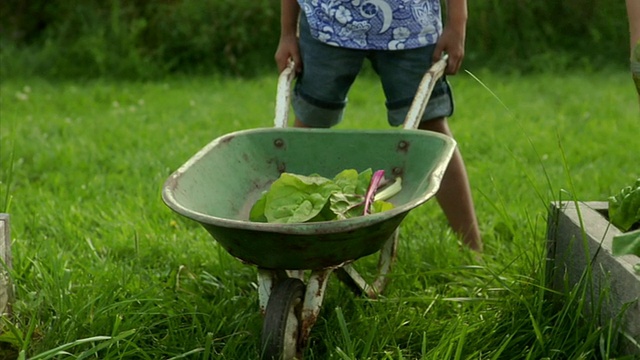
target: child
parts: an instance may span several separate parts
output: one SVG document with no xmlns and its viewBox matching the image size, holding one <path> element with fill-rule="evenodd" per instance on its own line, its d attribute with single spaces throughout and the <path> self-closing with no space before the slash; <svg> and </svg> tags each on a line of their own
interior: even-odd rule
<svg viewBox="0 0 640 360">
<path fill-rule="evenodd" d="M 446 52 L 449 56 L 446 73 L 452 75 L 459 70 L 463 57 L 467 15 L 466 0 L 447 0 L 447 22 L 442 26 L 440 0 L 281 0 L 281 35 L 275 59 L 280 72 L 286 67 L 290 59 L 295 62 L 298 77 L 294 90 L 292 105 L 296 116 L 295 127 L 331 127 L 341 120 L 349 89 L 356 77 L 365 58 L 369 59 L 380 78 L 386 98 L 388 121 L 394 127 L 403 123 L 421 79 L 430 66 Z M 471 249 L 481 252 L 483 247 L 465 167 L 457 148 L 448 167 L 436 197 L 452 228 Z M 451 136 L 446 118 L 453 113 L 453 102 L 450 88 L 445 79 L 440 79 L 436 84 L 419 127 L 421 129 L 435 131 Z"/>
</svg>

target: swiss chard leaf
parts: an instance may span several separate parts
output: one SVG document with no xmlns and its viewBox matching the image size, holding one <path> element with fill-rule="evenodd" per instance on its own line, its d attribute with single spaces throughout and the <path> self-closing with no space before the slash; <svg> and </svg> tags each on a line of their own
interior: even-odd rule
<svg viewBox="0 0 640 360">
<path fill-rule="evenodd" d="M 371 182 L 373 171 L 368 169 L 360 173 L 353 169 L 348 169 L 339 173 L 331 180 L 316 174 L 305 176 L 288 173 L 283 173 L 271 186 L 254 205 L 250 211 L 250 220 L 258 222 L 283 223 L 294 223 L 338 220 L 364 215 L 365 194 Z M 372 213 L 384 211 L 394 208 L 391 203 L 378 200 L 372 203 Z"/>
<path fill-rule="evenodd" d="M 389 202 L 381 200 L 377 200 L 372 203 L 371 211 L 372 215 L 374 213 L 378 213 L 390 210 L 394 208 L 394 205 Z"/>
<path fill-rule="evenodd" d="M 344 219 L 355 216 L 353 214 L 359 211 L 361 215 L 364 208 L 364 202 L 363 204 L 364 197 L 361 195 L 351 193 L 337 192 L 331 195 L 330 201 L 331 205 L 331 209 L 337 219 Z"/>
<path fill-rule="evenodd" d="M 253 206 L 250 211 L 250 215 L 249 216 L 251 221 L 258 222 L 267 222 L 267 219 L 265 215 L 265 208 L 266 204 L 267 192 L 264 192 L 260 198 L 256 202 Z"/>
<path fill-rule="evenodd" d="M 340 187 L 342 192 L 346 194 L 350 194 L 363 195 L 365 194 L 372 177 L 373 172 L 370 168 L 359 173 L 354 169 L 348 169 L 341 172 L 334 177 L 333 181 Z"/>
<path fill-rule="evenodd" d="M 636 223 L 640 222 L 640 178 L 638 178 L 633 186 L 628 186 L 624 188 L 616 195 L 609 198 L 609 210 L 608 208 L 610 222 L 623 231 L 627 231 L 633 227 Z"/>
<path fill-rule="evenodd" d="M 268 222 L 277 223 L 295 223 L 306 222 L 314 218 L 322 211 L 333 192 L 340 188 L 330 180 L 319 176 L 306 176 L 283 173 L 279 179 L 272 184 L 271 189 L 267 194 L 264 213 Z"/>
<path fill-rule="evenodd" d="M 612 247 L 612 253 L 614 256 L 629 255 L 635 255 L 640 257 L 640 230 L 624 233 L 613 238 Z"/>
</svg>

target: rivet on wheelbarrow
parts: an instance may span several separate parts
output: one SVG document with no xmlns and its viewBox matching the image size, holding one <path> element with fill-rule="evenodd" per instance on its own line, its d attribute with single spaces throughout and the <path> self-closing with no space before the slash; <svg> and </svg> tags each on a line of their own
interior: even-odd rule
<svg viewBox="0 0 640 360">
<path fill-rule="evenodd" d="M 282 148 L 284 145 L 284 140 L 279 138 L 275 140 L 274 139 L 274 143 L 275 147 L 280 148 Z"/>
<path fill-rule="evenodd" d="M 401 140 L 398 144 L 397 150 L 405 152 L 408 150 L 410 143 L 404 140 Z"/>
</svg>

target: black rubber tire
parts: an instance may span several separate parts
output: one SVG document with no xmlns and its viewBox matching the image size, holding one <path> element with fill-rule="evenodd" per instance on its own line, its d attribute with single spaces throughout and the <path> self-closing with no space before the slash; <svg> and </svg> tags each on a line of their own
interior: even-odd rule
<svg viewBox="0 0 640 360">
<path fill-rule="evenodd" d="M 266 309 L 261 337 L 261 360 L 290 360 L 301 354 L 299 339 L 301 324 L 300 317 L 306 286 L 301 280 L 294 278 L 287 278 L 278 283 L 274 288 L 270 294 Z M 287 334 L 289 326 L 289 332 L 294 332 Z M 294 338 L 293 342 L 290 338 Z"/>
</svg>

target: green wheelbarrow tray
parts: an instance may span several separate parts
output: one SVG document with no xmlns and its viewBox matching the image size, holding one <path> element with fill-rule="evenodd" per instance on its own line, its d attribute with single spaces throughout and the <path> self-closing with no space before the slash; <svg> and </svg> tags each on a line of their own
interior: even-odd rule
<svg viewBox="0 0 640 360">
<path fill-rule="evenodd" d="M 333 267 L 375 253 L 392 235 L 409 211 L 429 200 L 437 192 L 442 177 L 455 148 L 455 141 L 449 137 L 433 132 L 409 129 L 369 130 L 304 129 L 296 128 L 261 128 L 234 132 L 215 139 L 196 154 L 169 177 L 163 187 L 163 200 L 174 211 L 200 223 L 226 251 L 238 259 L 265 269 L 303 270 Z M 369 168 L 373 170 L 384 170 L 387 178 L 402 177 L 402 191 L 389 200 L 396 208 L 385 212 L 336 221 L 290 224 L 259 223 L 248 221 L 250 209 L 263 192 L 284 172 L 306 175 L 317 174 L 330 178 L 346 169 L 355 169 L 360 172 Z"/>
</svg>

